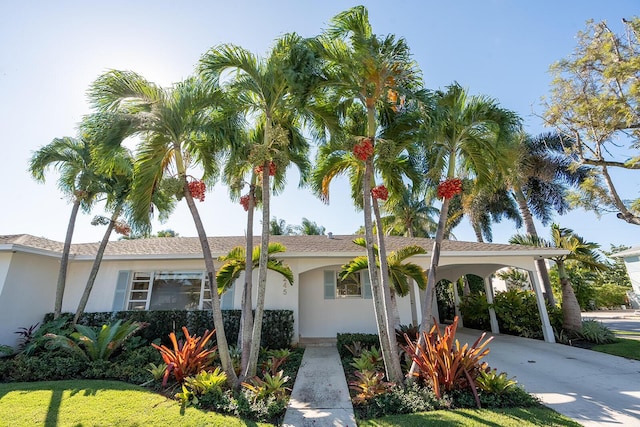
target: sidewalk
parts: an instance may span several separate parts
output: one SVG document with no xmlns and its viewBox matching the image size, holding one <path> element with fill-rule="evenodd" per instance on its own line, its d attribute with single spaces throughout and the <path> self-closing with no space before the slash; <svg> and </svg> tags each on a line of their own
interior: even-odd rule
<svg viewBox="0 0 640 427">
<path fill-rule="evenodd" d="M 332 344 L 323 346 L 310 346 L 306 347 L 302 362 L 294 385 L 283 423 L 287 427 L 304 427 L 308 426 L 321 427 L 356 427 L 356 422 L 343 369 L 336 346 Z"/>
<path fill-rule="evenodd" d="M 603 310 L 586 312 L 582 312 L 582 318 L 585 319 L 640 319 L 640 310 L 629 309 L 625 310 Z"/>
</svg>

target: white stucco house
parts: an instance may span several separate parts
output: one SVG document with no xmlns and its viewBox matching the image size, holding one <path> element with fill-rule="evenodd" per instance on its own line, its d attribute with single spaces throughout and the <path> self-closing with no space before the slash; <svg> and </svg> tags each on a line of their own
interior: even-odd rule
<svg viewBox="0 0 640 427">
<path fill-rule="evenodd" d="M 631 298 L 631 302 L 634 308 L 640 308 L 639 304 L 640 302 L 640 246 L 635 246 L 627 250 L 616 253 L 613 255 L 623 259 L 632 285 L 633 295 L 634 298 Z"/>
<path fill-rule="evenodd" d="M 281 242 L 288 250 L 278 255 L 294 272 L 294 283 L 292 287 L 278 274 L 270 272 L 267 284 L 266 309 L 291 309 L 294 314 L 294 343 L 309 339 L 334 337 L 339 332 L 376 332 L 370 287 L 365 276 L 359 282 L 341 282 L 336 276 L 341 266 L 356 256 L 364 255 L 364 249 L 352 243 L 355 236 L 272 236 L 270 241 Z M 204 264 L 198 239 L 186 237 L 112 241 L 108 245 L 86 311 L 95 312 L 130 310 L 201 309 L 208 308 L 210 295 L 205 285 Z M 0 344 L 16 345 L 16 330 L 42 321 L 44 314 L 53 311 L 56 282 L 63 243 L 21 234 L 0 236 Z M 530 271 L 542 318 L 545 340 L 553 342 L 553 334 L 544 305 L 540 281 L 535 271 L 534 259 L 557 255 L 558 249 L 455 241 L 444 241 L 437 278 L 455 281 L 465 273 L 484 277 L 490 300 L 493 294 L 488 278 L 498 269 L 508 266 Z M 98 243 L 72 245 L 62 311 L 75 312 L 97 250 Z M 413 244 L 420 245 L 429 252 L 425 255 L 415 256 L 410 260 L 428 269 L 433 240 L 418 238 L 388 237 L 386 243 L 389 251 Z M 232 247 L 244 245 L 244 237 L 210 237 L 209 241 L 214 257 L 227 254 Z M 420 298 L 412 305 L 410 296 L 398 300 L 401 322 L 406 324 L 420 318 Z M 240 308 L 241 292 L 230 289 L 222 298 L 222 309 Z M 492 314 L 492 332 L 498 332 L 497 322 Z M 416 288 L 413 295 L 420 295 Z"/>
</svg>

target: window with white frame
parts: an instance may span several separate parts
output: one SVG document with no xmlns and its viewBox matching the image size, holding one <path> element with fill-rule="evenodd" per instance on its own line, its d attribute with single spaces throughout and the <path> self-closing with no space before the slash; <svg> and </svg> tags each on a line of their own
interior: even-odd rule
<svg viewBox="0 0 640 427">
<path fill-rule="evenodd" d="M 350 298 L 371 298 L 371 287 L 368 278 L 368 272 L 364 271 L 365 272 L 356 273 L 343 279 L 339 277 L 339 271 L 328 270 L 324 272 L 324 298 L 327 299 Z"/>
<path fill-rule="evenodd" d="M 157 271 L 153 272 L 132 272 L 126 309 L 131 310 L 187 310 L 212 309 L 211 292 L 206 275 L 201 271 Z M 233 308 L 233 286 L 222 295 L 221 305 L 223 309 Z"/>
</svg>

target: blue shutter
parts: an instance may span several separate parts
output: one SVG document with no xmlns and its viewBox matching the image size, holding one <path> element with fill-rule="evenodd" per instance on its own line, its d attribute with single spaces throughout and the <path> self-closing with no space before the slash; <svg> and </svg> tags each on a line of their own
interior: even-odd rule
<svg viewBox="0 0 640 427">
<path fill-rule="evenodd" d="M 234 300 L 235 282 L 230 288 L 226 290 L 221 299 L 221 309 L 228 310 L 230 310 L 234 308 Z"/>
<path fill-rule="evenodd" d="M 370 279 L 369 272 L 370 271 L 366 270 L 361 273 L 362 286 L 363 292 L 363 297 L 366 299 L 372 299 L 372 294 L 371 283 Z"/>
<path fill-rule="evenodd" d="M 129 281 L 130 271 L 119 271 L 117 281 L 113 302 L 112 311 L 120 311 L 125 310 L 126 293 Z"/>
<path fill-rule="evenodd" d="M 324 271 L 324 299 L 335 299 L 336 287 L 336 271 Z"/>
</svg>

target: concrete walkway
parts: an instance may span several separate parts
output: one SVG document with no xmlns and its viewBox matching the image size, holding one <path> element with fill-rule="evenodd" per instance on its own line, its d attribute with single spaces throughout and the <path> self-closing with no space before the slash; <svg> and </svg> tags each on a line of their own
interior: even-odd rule
<svg viewBox="0 0 640 427">
<path fill-rule="evenodd" d="M 342 364 L 335 344 L 328 345 L 307 346 L 302 361 L 292 392 L 283 423 L 286 427 L 304 427 L 308 426 L 321 427 L 355 427 L 356 423 Z"/>
<path fill-rule="evenodd" d="M 589 350 L 507 335 L 496 335 L 489 347 L 491 351 L 486 359 L 490 366 L 515 378 L 527 391 L 540 397 L 544 404 L 586 426 L 640 426 L 640 361 L 629 360 Z M 457 335 L 461 343 L 466 342 L 472 343 L 480 335 L 479 331 L 468 329 L 459 329 Z"/>
</svg>

